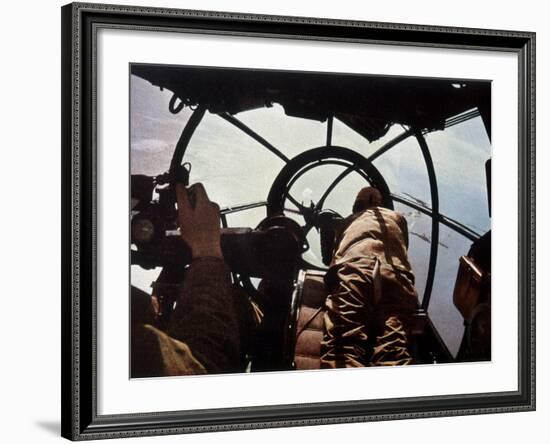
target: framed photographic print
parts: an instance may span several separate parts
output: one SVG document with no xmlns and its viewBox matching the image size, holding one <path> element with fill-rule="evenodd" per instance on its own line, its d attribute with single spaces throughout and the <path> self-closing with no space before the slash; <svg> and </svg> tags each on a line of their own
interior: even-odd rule
<svg viewBox="0 0 550 444">
<path fill-rule="evenodd" d="M 535 214 L 534 33 L 442 27 L 75 3 L 62 7 L 62 159 L 63 165 L 62 436 L 74 440 L 534 410 L 535 406 Z"/>
</svg>

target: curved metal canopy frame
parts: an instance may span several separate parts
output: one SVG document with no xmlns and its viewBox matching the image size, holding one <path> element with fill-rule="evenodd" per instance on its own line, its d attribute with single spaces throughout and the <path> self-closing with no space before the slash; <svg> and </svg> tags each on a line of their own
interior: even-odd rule
<svg viewBox="0 0 550 444">
<path fill-rule="evenodd" d="M 371 162 L 413 135 L 418 143 L 425 163 L 429 181 L 431 198 L 431 208 L 422 206 L 409 199 L 396 194 L 391 195 L 393 200 L 418 211 L 430 217 L 432 221 L 432 231 L 426 284 L 421 306 L 422 310 L 427 310 L 430 302 L 437 262 L 439 235 L 439 224 L 442 224 L 473 242 L 481 236 L 472 230 L 449 217 L 442 215 L 439 211 L 439 194 L 434 166 L 428 145 L 424 136 L 429 131 L 416 128 L 408 128 L 402 133 L 389 141 L 365 159 Z M 176 165 L 181 163 L 193 134 L 207 110 L 203 107 L 199 106 L 193 113 L 183 130 L 172 157 L 171 169 Z M 219 116 L 242 131 L 287 164 L 291 160 L 275 147 L 249 127 L 235 117 L 223 112 Z M 222 209 L 221 214 L 223 226 L 227 225 L 227 214 L 268 205 L 266 200 Z M 354 166 L 350 166 L 339 174 L 329 186 L 316 205 L 321 207 L 328 196 L 341 181 L 349 174 L 357 170 Z M 480 115 L 478 110 L 473 110 L 458 116 L 448 119 L 445 128 L 464 122 Z M 327 123 L 327 147 L 331 147 L 332 139 L 333 118 L 328 118 Z M 292 196 L 288 195 L 289 200 L 300 210 L 304 207 Z"/>
<path fill-rule="evenodd" d="M 432 158 L 424 136 L 420 130 L 415 130 L 415 136 L 418 142 L 426 165 L 430 188 L 432 213 L 431 217 L 432 223 L 432 232 L 430 248 L 430 256 L 425 288 L 424 294 L 422 299 L 421 308 L 427 310 L 431 296 L 435 274 L 438 253 L 439 235 L 439 195 L 436 176 Z"/>
<path fill-rule="evenodd" d="M 303 152 L 292 159 L 281 170 L 272 184 L 267 199 L 267 214 L 277 214 L 281 211 L 289 211 L 284 202 L 289 198 L 290 191 L 295 183 L 310 170 L 326 165 L 337 165 L 357 172 L 369 185 L 377 187 L 382 193 L 385 205 L 393 210 L 393 203 L 389 189 L 383 177 L 374 165 L 358 152 L 339 146 L 330 145 L 310 149 Z M 302 227 L 302 231 L 305 237 L 315 225 L 312 218 L 316 210 L 322 210 L 321 201 L 308 207 L 301 206 L 299 213 L 304 217 L 305 223 Z M 317 266 L 302 258 L 302 268 L 316 269 L 322 271 L 327 271 L 327 267 Z"/>
</svg>

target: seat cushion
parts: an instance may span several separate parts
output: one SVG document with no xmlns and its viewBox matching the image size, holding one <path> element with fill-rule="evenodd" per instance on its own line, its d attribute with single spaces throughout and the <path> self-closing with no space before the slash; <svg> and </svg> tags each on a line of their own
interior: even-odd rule
<svg viewBox="0 0 550 444">
<path fill-rule="evenodd" d="M 324 306 L 328 291 L 324 282 L 324 273 L 313 271 L 308 271 L 305 276 L 299 303 L 300 305 L 297 322 L 297 333 L 295 349 L 294 360 L 297 370 L 320 369 L 320 347 L 324 332 Z"/>
</svg>

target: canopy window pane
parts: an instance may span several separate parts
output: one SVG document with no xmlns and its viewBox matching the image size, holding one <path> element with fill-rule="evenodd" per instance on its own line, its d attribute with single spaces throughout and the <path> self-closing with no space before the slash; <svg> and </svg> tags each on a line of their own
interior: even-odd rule
<svg viewBox="0 0 550 444">
<path fill-rule="evenodd" d="M 361 188 L 369 185 L 365 178 L 355 171 L 353 171 L 344 178 L 334 189 L 328 196 L 324 203 L 323 207 L 333 210 L 337 212 L 345 218 L 351 214 L 354 201 L 357 194 Z"/>
<path fill-rule="evenodd" d="M 131 174 L 142 174 L 154 176 L 168 170 L 173 152 L 182 130 L 186 124 L 192 112 L 189 108 L 184 108 L 179 114 L 172 114 L 168 107 L 172 94 L 168 89 L 162 91 L 147 81 L 134 75 L 130 76 L 130 95 L 131 99 L 130 114 L 130 144 Z"/>
<path fill-rule="evenodd" d="M 234 116 L 279 150 L 285 155 L 290 158 L 295 156 L 308 149 L 326 145 L 327 129 L 327 123 L 308 119 L 294 117 L 286 115 L 282 106 L 275 104 L 272 107 L 259 109 L 240 113 Z"/>
<path fill-rule="evenodd" d="M 447 129 L 443 132 L 439 131 L 428 134 L 426 138 L 433 160 L 438 183 L 441 213 L 465 225 L 476 232 L 482 234 L 490 229 L 490 222 L 487 197 L 487 185 L 485 165 L 487 160 L 491 158 L 491 146 L 481 118 L 477 117 Z"/>
<path fill-rule="evenodd" d="M 416 203 L 426 207 L 431 207 L 431 198 L 429 181 L 425 164 L 417 140 L 413 137 L 409 137 L 375 159 L 373 163 L 383 176 L 393 194 L 398 194 L 404 198 L 412 200 Z"/>
<path fill-rule="evenodd" d="M 191 182 L 202 182 L 211 200 L 216 202 L 222 207 L 265 200 L 272 182 L 284 164 L 284 162 L 253 139 L 236 127 L 219 116 L 207 113 L 196 130 L 189 144 L 183 160 L 192 164 L 192 168 L 190 178 Z"/>
<path fill-rule="evenodd" d="M 432 293 L 428 313 L 435 326 L 451 353 L 455 356 L 460 345 L 464 330 L 463 319 L 453 302 L 454 287 L 458 270 L 460 256 L 466 255 L 470 248 L 471 241 L 440 223 L 440 228 L 438 258 Z"/>
<path fill-rule="evenodd" d="M 408 253 L 413 273 L 415 277 L 415 285 L 419 298 L 423 296 L 425 289 L 430 252 L 431 236 L 431 218 L 420 212 L 405 205 L 395 202 L 395 210 L 402 214 L 407 220 L 409 236 L 409 246 Z"/>
</svg>

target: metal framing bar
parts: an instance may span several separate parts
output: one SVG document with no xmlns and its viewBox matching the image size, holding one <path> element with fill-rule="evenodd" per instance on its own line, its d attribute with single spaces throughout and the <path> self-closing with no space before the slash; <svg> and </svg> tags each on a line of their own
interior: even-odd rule
<svg viewBox="0 0 550 444">
<path fill-rule="evenodd" d="M 440 213 L 439 216 L 439 222 L 470 240 L 473 241 L 477 240 L 481 235 L 453 219 L 446 216 Z M 394 201 L 408 206 L 430 217 L 434 217 L 431 209 L 418 204 L 399 195 L 393 194 L 391 196 Z"/>
<path fill-rule="evenodd" d="M 223 218 L 225 215 L 256 208 L 268 205 L 266 201 L 260 201 L 258 202 L 254 202 L 252 203 L 235 206 L 224 207 L 219 211 Z"/>
<path fill-rule="evenodd" d="M 203 118 L 207 108 L 203 105 L 200 105 L 192 114 L 184 128 L 177 143 L 171 160 L 170 169 L 171 173 L 175 171 L 181 164 L 186 150 L 193 134 Z"/>
<path fill-rule="evenodd" d="M 431 155 L 425 139 L 420 129 L 415 129 L 414 133 L 419 145 L 426 165 L 430 188 L 432 211 L 432 229 L 429 264 L 428 269 L 424 294 L 422 299 L 421 308 L 427 311 L 432 292 L 438 253 L 439 235 L 439 198 L 438 189 L 435 171 Z"/>
<path fill-rule="evenodd" d="M 389 141 L 368 157 L 366 158 L 372 163 L 375 159 L 406 139 L 410 136 L 414 134 L 414 131 L 411 129 L 405 131 L 391 140 Z"/>
<path fill-rule="evenodd" d="M 287 192 L 289 191 L 296 181 L 308 171 L 314 168 L 318 167 L 322 165 L 335 165 L 347 167 L 349 166 L 349 163 L 340 160 L 332 159 L 326 159 L 313 163 L 311 163 L 303 168 L 297 173 L 296 173 L 288 183 L 287 188 Z M 368 176 L 358 171 L 364 178 L 368 180 Z M 355 166 L 351 166 L 352 171 L 357 169 Z"/>
<path fill-rule="evenodd" d="M 227 113 L 220 113 L 219 116 L 225 120 L 238 128 L 246 134 L 258 142 L 286 163 L 291 159 L 286 156 L 279 150 L 272 145 L 266 140 L 245 124 L 235 117 Z"/>
<path fill-rule="evenodd" d="M 333 116 L 329 116 L 327 120 L 327 133 L 326 146 L 330 147 L 332 143 L 333 124 L 334 118 Z"/>
<path fill-rule="evenodd" d="M 304 208 L 294 197 L 290 195 L 289 191 L 293 184 L 304 174 L 308 171 L 321 165 L 326 164 L 331 164 L 343 166 L 348 166 L 348 164 L 341 161 L 333 160 L 329 160 L 325 159 L 325 160 L 307 165 L 307 166 L 298 172 L 289 182 L 286 190 L 287 194 L 287 198 L 300 210 Z M 363 174 L 359 173 L 368 181 L 369 181 L 368 177 Z M 320 208 L 319 203 L 314 208 Z M 355 168 L 351 169 L 355 171 Z"/>
<path fill-rule="evenodd" d="M 445 121 L 445 129 L 446 129 L 452 126 L 459 124 L 477 117 L 481 115 L 478 109 L 477 108 L 475 109 L 467 112 L 450 118 Z"/>
<path fill-rule="evenodd" d="M 407 130 L 393 139 L 389 141 L 372 154 L 366 159 L 371 162 L 375 159 L 389 150 L 413 134 L 412 130 Z M 356 170 L 355 166 L 352 165 L 346 170 L 341 173 L 335 179 L 327 189 L 318 202 L 316 207 L 321 208 L 324 202 L 328 196 L 332 191 L 347 175 Z"/>
<path fill-rule="evenodd" d="M 475 231 L 453 219 L 440 213 L 439 214 L 439 222 L 444 225 L 473 242 L 480 238 L 481 234 Z M 251 203 L 235 206 L 224 207 L 220 211 L 220 215 L 222 216 L 265 206 L 268 204 L 265 200 Z M 400 195 L 394 194 L 392 192 L 391 196 L 394 201 L 410 207 L 430 217 L 433 215 L 432 210 L 428 207 L 423 206 Z M 299 210 L 285 209 L 287 211 L 299 213 Z"/>
<path fill-rule="evenodd" d="M 336 186 L 349 174 L 356 169 L 354 166 L 351 166 L 339 174 L 331 184 L 327 188 L 324 193 L 321 197 L 316 205 L 316 208 L 322 208 L 324 202 L 329 195 Z"/>
</svg>

